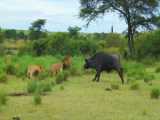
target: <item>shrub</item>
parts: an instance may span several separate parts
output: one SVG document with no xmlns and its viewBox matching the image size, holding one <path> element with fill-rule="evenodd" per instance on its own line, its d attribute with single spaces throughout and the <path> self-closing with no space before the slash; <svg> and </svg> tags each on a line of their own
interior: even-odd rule
<svg viewBox="0 0 160 120">
<path fill-rule="evenodd" d="M 76 76 L 81 75 L 81 71 L 76 68 L 75 66 L 71 66 L 71 69 L 70 67 L 69 71 L 72 76 Z"/>
<path fill-rule="evenodd" d="M 139 63 L 132 61 L 134 62 L 127 62 L 124 67 L 126 69 L 124 69 L 127 74 L 128 77 L 130 78 L 134 78 L 136 80 L 143 80 L 146 73 L 145 72 L 145 66 L 143 64 Z"/>
<path fill-rule="evenodd" d="M 5 73 L 1 73 L 0 76 L 0 83 L 6 83 L 7 81 L 7 75 Z"/>
<path fill-rule="evenodd" d="M 5 105 L 7 102 L 7 94 L 3 92 L 0 92 L 0 105 Z"/>
<path fill-rule="evenodd" d="M 16 70 L 15 66 L 11 65 L 13 64 L 8 64 L 7 66 L 6 64 L 5 70 L 7 74 L 14 75 L 16 74 Z"/>
<path fill-rule="evenodd" d="M 147 73 L 144 77 L 144 82 L 148 83 L 152 81 L 154 79 L 154 75 L 148 73 L 148 75 Z"/>
<path fill-rule="evenodd" d="M 157 57 L 159 56 L 160 50 L 159 43 L 160 45 L 160 39 L 159 41 L 160 35 L 160 30 L 158 30 L 151 32 L 147 32 L 139 34 L 136 39 L 136 45 L 135 43 L 137 50 L 137 54 L 139 58 L 142 58 L 150 56 Z"/>
<path fill-rule="evenodd" d="M 64 86 L 60 86 L 60 90 L 64 90 Z"/>
<path fill-rule="evenodd" d="M 153 88 L 150 94 L 151 98 L 156 99 L 158 99 L 160 95 L 160 89 L 156 88 Z"/>
<path fill-rule="evenodd" d="M 38 80 L 43 80 L 48 77 L 48 72 L 43 72 L 38 75 Z"/>
<path fill-rule="evenodd" d="M 50 82 L 44 82 L 40 83 L 40 88 L 42 92 L 47 92 L 52 91 L 52 86 Z"/>
<path fill-rule="evenodd" d="M 65 77 L 63 72 L 59 73 L 56 77 L 56 84 L 61 84 L 64 80 L 65 82 Z"/>
<path fill-rule="evenodd" d="M 57 84 L 61 84 L 63 82 L 68 80 L 69 72 L 67 71 L 66 71 L 59 73 L 56 77 L 56 82 Z"/>
<path fill-rule="evenodd" d="M 111 88 L 117 90 L 120 88 L 119 84 L 111 84 Z"/>
<path fill-rule="evenodd" d="M 139 83 L 135 82 L 136 83 L 132 83 L 132 85 L 130 87 L 131 90 L 136 90 L 140 89 L 140 87 Z"/>
<path fill-rule="evenodd" d="M 27 92 L 30 93 L 35 93 L 37 89 L 38 86 L 38 82 L 34 80 L 30 81 L 29 81 L 27 85 Z"/>
<path fill-rule="evenodd" d="M 158 66 L 155 71 L 156 73 L 160 73 L 160 66 Z"/>
<path fill-rule="evenodd" d="M 51 82 L 47 82 L 45 81 L 41 82 L 37 81 L 30 81 L 27 86 L 27 89 L 28 93 L 37 93 L 41 94 L 43 92 L 47 92 L 52 91 L 52 87 Z"/>
<path fill-rule="evenodd" d="M 70 74 L 69 71 L 65 71 L 63 72 L 64 74 L 64 81 L 67 81 Z"/>
<path fill-rule="evenodd" d="M 36 93 L 33 97 L 33 101 L 35 105 L 39 105 L 43 102 L 42 101 L 40 94 Z"/>
</svg>

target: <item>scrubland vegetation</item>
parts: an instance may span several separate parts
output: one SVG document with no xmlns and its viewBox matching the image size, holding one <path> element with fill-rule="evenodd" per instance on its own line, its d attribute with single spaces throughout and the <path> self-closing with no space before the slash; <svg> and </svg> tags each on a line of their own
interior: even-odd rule
<svg viewBox="0 0 160 120">
<path fill-rule="evenodd" d="M 73 120 L 104 120 L 108 119 L 119 120 L 144 120 L 142 119 L 151 120 L 160 119 L 159 115 L 160 107 L 160 61 L 160 30 L 158 29 L 146 32 L 141 32 L 134 34 L 135 50 L 134 56 L 130 56 L 127 45 L 128 43 L 126 34 L 121 34 L 112 32 L 110 33 L 83 33 L 79 31 L 82 29 L 76 26 L 68 28 L 68 32 L 48 32 L 43 28 L 46 21 L 41 19 L 32 23 L 29 30 L 8 30 L 4 29 L 0 30 L 0 120 L 9 120 L 16 116 L 24 120 L 62 120 L 66 119 Z M 104 72 L 99 83 L 93 82 L 91 81 L 95 73 L 95 70 L 84 70 L 83 66 L 85 58 L 92 55 L 100 51 L 106 52 L 112 54 L 119 54 L 121 57 L 121 61 L 124 71 L 125 84 L 121 86 L 121 81 L 115 72 L 110 73 L 108 74 Z M 71 67 L 60 72 L 56 75 L 51 76 L 49 73 L 49 69 L 52 64 L 61 62 L 64 57 L 68 54 L 72 56 L 72 62 Z M 40 65 L 45 69 L 42 73 L 32 79 L 27 78 L 27 70 L 28 66 L 33 64 Z"/>
</svg>

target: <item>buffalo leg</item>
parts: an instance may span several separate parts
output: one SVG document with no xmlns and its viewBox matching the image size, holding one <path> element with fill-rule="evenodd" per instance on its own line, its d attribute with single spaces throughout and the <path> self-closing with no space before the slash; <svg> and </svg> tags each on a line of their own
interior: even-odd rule
<svg viewBox="0 0 160 120">
<path fill-rule="evenodd" d="M 97 72 L 96 77 L 96 81 L 99 82 L 101 71 L 101 66 L 99 66 L 96 70 Z"/>
<path fill-rule="evenodd" d="M 100 77 L 100 73 L 102 72 L 98 71 L 97 74 L 97 80 L 95 81 L 99 82 Z"/>
<path fill-rule="evenodd" d="M 96 81 L 98 75 L 98 71 L 95 76 L 92 81 Z"/>
<path fill-rule="evenodd" d="M 123 69 L 121 68 L 118 70 L 117 71 L 120 78 L 121 78 L 122 84 L 124 84 L 123 71 Z"/>
<path fill-rule="evenodd" d="M 95 76 L 92 81 L 95 81 L 99 82 L 100 76 L 101 71 L 97 71 Z"/>
</svg>

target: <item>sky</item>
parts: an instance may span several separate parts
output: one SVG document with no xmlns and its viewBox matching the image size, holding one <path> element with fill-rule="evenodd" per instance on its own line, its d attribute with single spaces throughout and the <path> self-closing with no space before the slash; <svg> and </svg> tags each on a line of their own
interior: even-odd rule
<svg viewBox="0 0 160 120">
<path fill-rule="evenodd" d="M 0 5 L 0 27 L 4 28 L 15 29 L 27 29 L 29 28 L 31 23 L 36 20 L 39 19 L 46 19 L 47 21 L 45 28 L 49 31 L 56 31 L 54 32 L 61 31 L 67 31 L 68 27 L 71 26 L 77 26 L 82 27 L 82 32 L 111 32 L 111 28 L 112 24 L 114 28 L 114 32 L 119 32 L 119 33 L 123 32 L 126 28 L 126 25 L 123 19 L 121 18 L 116 14 L 112 13 L 108 13 L 103 17 L 98 19 L 90 24 L 89 27 L 85 27 L 86 22 L 78 17 L 80 6 L 79 0 L 1 0 Z"/>
</svg>

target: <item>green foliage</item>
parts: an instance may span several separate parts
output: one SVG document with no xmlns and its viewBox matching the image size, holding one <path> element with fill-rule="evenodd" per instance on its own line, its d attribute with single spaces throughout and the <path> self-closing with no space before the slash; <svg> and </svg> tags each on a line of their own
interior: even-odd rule
<svg viewBox="0 0 160 120">
<path fill-rule="evenodd" d="M 45 52 L 45 51 L 47 47 L 47 41 L 45 39 L 41 39 L 37 41 L 33 41 L 32 46 L 32 51 L 33 51 L 35 55 L 39 56 L 46 53 Z"/>
<path fill-rule="evenodd" d="M 16 37 L 17 39 L 21 39 L 26 40 L 27 39 L 27 35 L 25 35 L 24 31 L 21 31 L 17 33 Z"/>
<path fill-rule="evenodd" d="M 58 75 L 56 77 L 56 84 L 59 84 L 63 83 L 63 82 L 68 80 L 68 74 L 69 76 L 68 72 L 60 72 L 62 73 L 58 73 Z"/>
<path fill-rule="evenodd" d="M 4 73 L 0 73 L 0 83 L 6 83 L 8 79 L 7 80 L 7 75 Z"/>
<path fill-rule="evenodd" d="M 59 33 L 55 33 L 49 34 L 46 38 L 42 38 L 37 41 L 34 41 L 28 45 L 29 47 L 24 48 L 20 53 L 22 54 L 27 52 L 31 54 L 38 55 L 38 56 L 46 54 L 55 55 L 61 54 L 62 55 L 70 54 L 72 55 L 89 54 L 93 54 L 99 50 L 99 46 L 97 41 L 96 40 L 92 40 L 91 38 L 80 35 L 80 36 L 76 38 L 72 37 L 67 33 L 63 32 L 57 32 Z"/>
<path fill-rule="evenodd" d="M 51 82 L 47 81 L 42 81 L 44 82 L 40 82 L 39 85 L 39 86 L 42 92 L 48 92 L 52 91 L 52 86 Z"/>
<path fill-rule="evenodd" d="M 82 73 L 80 69 L 79 69 L 75 66 L 71 66 L 69 70 L 70 75 L 74 76 L 78 76 L 82 74 L 80 73 Z"/>
<path fill-rule="evenodd" d="M 72 36 L 77 37 L 79 33 L 79 31 L 82 29 L 80 27 L 76 26 L 72 27 L 69 27 L 68 29 L 70 36 Z"/>
<path fill-rule="evenodd" d="M 5 68 L 5 71 L 7 74 L 14 75 L 16 74 L 16 69 L 14 65 L 12 64 L 7 64 Z"/>
<path fill-rule="evenodd" d="M 14 29 L 7 29 L 9 30 L 5 30 L 4 33 L 5 38 L 10 39 L 16 39 L 17 31 Z"/>
<path fill-rule="evenodd" d="M 48 92 L 52 91 L 52 83 L 48 81 L 43 81 L 39 82 L 41 81 L 31 80 L 33 81 L 29 81 L 27 85 L 27 92 L 29 93 L 33 93 L 31 94 L 35 93 L 39 93 L 40 94 L 44 92 Z"/>
<path fill-rule="evenodd" d="M 60 86 L 60 90 L 64 90 L 64 86 Z"/>
<path fill-rule="evenodd" d="M 132 90 L 136 90 L 140 89 L 140 86 L 138 82 L 135 82 L 131 84 L 130 89 Z"/>
<path fill-rule="evenodd" d="M 45 71 L 41 73 L 38 75 L 38 80 L 45 80 L 49 75 L 48 71 Z"/>
<path fill-rule="evenodd" d="M 4 34 L 1 29 L 0 27 L 0 42 L 1 44 L 4 40 Z"/>
<path fill-rule="evenodd" d="M 112 1 L 101 0 L 97 1 L 91 0 L 80 0 L 81 7 L 80 8 L 80 14 L 79 16 L 83 19 L 87 21 L 87 25 L 89 25 L 90 22 L 95 20 L 96 19 L 100 17 L 98 16 L 103 16 L 108 12 L 112 12 L 119 13 L 120 15 L 120 17 L 124 18 L 126 23 L 128 26 L 127 32 L 128 40 L 128 46 L 130 54 L 133 55 L 134 51 L 134 43 L 133 38 L 138 28 L 144 28 L 149 29 L 156 26 L 159 27 L 160 24 L 159 19 L 160 18 L 158 14 L 159 12 L 159 5 L 160 1 L 159 0 L 143 1 L 139 1 L 135 0 L 129 1 L 118 0 Z M 133 5 L 134 3 L 134 7 Z"/>
<path fill-rule="evenodd" d="M 160 66 L 158 66 L 155 70 L 156 73 L 160 73 Z"/>
<path fill-rule="evenodd" d="M 150 58 L 150 56 L 153 57 L 158 57 L 160 52 L 160 48 L 159 46 L 160 42 L 159 37 L 160 39 L 160 30 L 157 30 L 157 31 L 142 33 L 141 34 L 137 36 L 136 41 L 137 55 L 139 58 L 143 58 L 146 57 Z"/>
<path fill-rule="evenodd" d="M 34 80 L 30 81 L 29 81 L 27 85 L 27 92 L 30 93 L 35 93 L 38 86 L 38 82 Z"/>
<path fill-rule="evenodd" d="M 40 95 L 41 94 L 34 94 L 33 99 L 34 104 L 36 105 L 40 105 L 42 103 L 42 99 Z"/>
<path fill-rule="evenodd" d="M 0 107 L 2 105 L 6 105 L 7 101 L 7 94 L 1 91 L 0 94 Z"/>
<path fill-rule="evenodd" d="M 144 77 L 144 82 L 149 83 L 156 78 L 153 76 L 155 75 L 147 73 Z"/>
<path fill-rule="evenodd" d="M 134 62 L 129 62 L 125 64 L 124 65 L 124 70 L 127 74 L 127 76 L 135 79 L 136 80 L 143 80 L 143 79 L 145 75 L 145 66 L 143 64 L 136 62 L 132 61 Z"/>
<path fill-rule="evenodd" d="M 158 99 L 160 95 L 160 89 L 158 88 L 153 88 L 150 94 L 151 98 L 156 99 Z"/>
<path fill-rule="evenodd" d="M 36 40 L 41 38 L 46 37 L 46 33 L 44 29 L 43 28 L 46 22 L 46 20 L 44 19 L 39 19 L 35 21 L 31 24 L 30 30 L 29 37 L 31 40 Z"/>
</svg>

